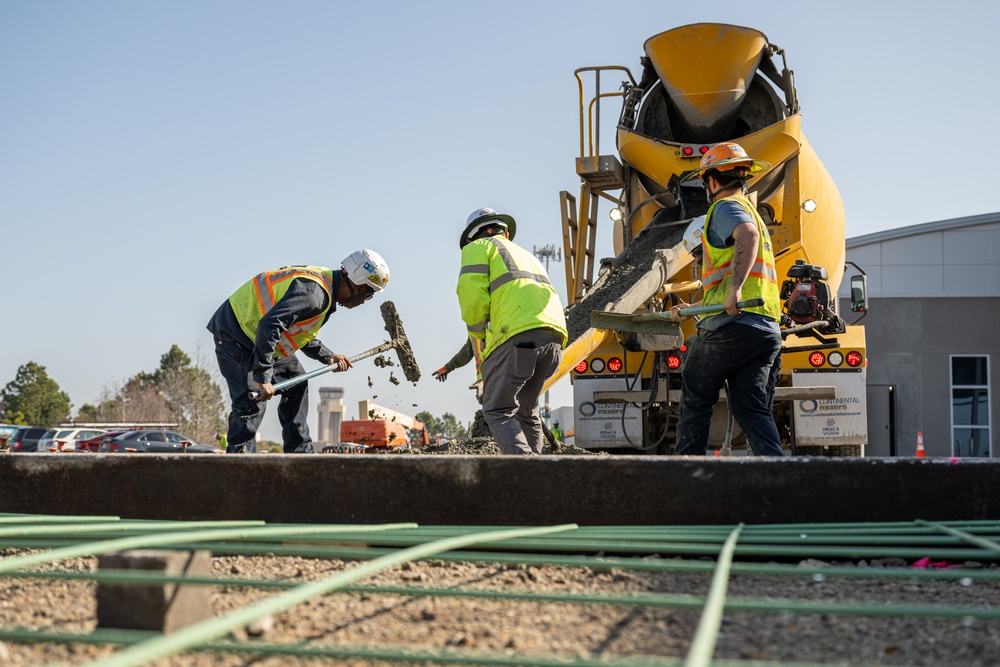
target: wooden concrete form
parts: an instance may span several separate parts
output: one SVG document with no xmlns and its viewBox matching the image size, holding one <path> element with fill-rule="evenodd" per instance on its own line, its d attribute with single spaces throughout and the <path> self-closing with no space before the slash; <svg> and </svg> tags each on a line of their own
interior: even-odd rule
<svg viewBox="0 0 1000 667">
<path fill-rule="evenodd" d="M 0 512 L 21 513 L 118 515 L 124 518 L 171 519 L 261 519 L 270 522 L 348 523 L 417 522 L 423 524 L 540 525 L 571 522 L 587 525 L 642 525 L 831 522 L 1000 519 L 1000 462 L 988 459 L 839 459 L 799 457 L 782 459 L 629 456 L 497 457 L 422 455 L 188 455 L 0 454 Z"/>
</svg>

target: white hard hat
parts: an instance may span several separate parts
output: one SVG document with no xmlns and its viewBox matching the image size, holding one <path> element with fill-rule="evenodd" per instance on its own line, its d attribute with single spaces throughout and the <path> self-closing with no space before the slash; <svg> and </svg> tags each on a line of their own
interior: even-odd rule
<svg viewBox="0 0 1000 667">
<path fill-rule="evenodd" d="M 685 250 L 690 253 L 693 253 L 695 249 L 702 245 L 703 241 L 703 235 L 706 216 L 702 215 L 695 218 L 691 221 L 685 231 L 681 242 Z"/>
<path fill-rule="evenodd" d="M 352 283 L 358 286 L 366 285 L 376 292 L 382 292 L 389 280 L 389 269 L 383 258 L 377 253 L 369 249 L 363 249 L 353 253 L 342 261 L 341 268 L 345 270 L 348 278 Z"/>
<path fill-rule="evenodd" d="M 480 208 L 473 212 L 468 218 L 463 230 L 460 240 L 460 248 L 462 248 L 470 242 L 471 238 L 483 228 L 489 226 L 491 222 L 507 230 L 508 238 L 513 239 L 516 232 L 516 223 L 513 217 L 505 214 L 500 214 L 492 208 Z"/>
</svg>

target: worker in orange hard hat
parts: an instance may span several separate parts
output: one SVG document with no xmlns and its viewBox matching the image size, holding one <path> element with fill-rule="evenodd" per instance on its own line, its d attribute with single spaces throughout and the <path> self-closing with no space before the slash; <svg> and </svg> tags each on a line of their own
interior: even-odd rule
<svg viewBox="0 0 1000 667">
<path fill-rule="evenodd" d="M 746 193 L 747 181 L 771 166 L 767 162 L 751 159 L 739 144 L 727 142 L 708 149 L 693 175 L 701 178 L 709 204 L 701 236 L 703 305 L 720 305 L 725 308 L 720 313 L 703 316 L 697 325 L 698 334 L 689 345 L 682 373 L 681 413 L 674 455 L 706 455 L 712 414 L 722 388 L 726 386 L 729 408 L 746 436 L 749 449 L 757 456 L 783 456 L 784 452 L 772 412 L 774 389 L 780 364 L 781 337 L 779 326 L 781 311 L 778 282 L 769 231 Z M 737 302 L 760 297 L 765 301 L 763 306 L 740 308 Z M 671 320 L 682 321 L 678 310 L 689 305 L 681 303 L 671 309 Z"/>
</svg>

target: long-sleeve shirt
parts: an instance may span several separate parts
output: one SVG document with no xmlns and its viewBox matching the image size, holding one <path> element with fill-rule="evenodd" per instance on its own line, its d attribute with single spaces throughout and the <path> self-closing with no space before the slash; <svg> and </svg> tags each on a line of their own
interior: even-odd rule
<svg viewBox="0 0 1000 667">
<path fill-rule="evenodd" d="M 474 351 L 471 339 L 467 338 L 464 346 L 445 364 L 444 368 L 449 372 L 453 371 L 468 364 L 474 358 Z"/>
<path fill-rule="evenodd" d="M 255 341 L 251 341 L 241 328 L 228 298 L 216 311 L 207 326 L 208 330 L 217 336 L 221 331 L 253 352 L 253 381 L 260 383 L 271 383 L 275 347 L 281 339 L 283 333 L 296 322 L 319 316 L 326 306 L 328 297 L 324 289 L 316 281 L 305 279 L 294 279 L 283 297 L 263 316 L 258 325 Z M 305 356 L 327 364 L 334 354 L 318 339 L 314 339 L 300 349 Z M 336 294 L 341 276 L 335 271 L 333 293 Z M 331 305 L 324 324 L 335 311 L 337 305 L 335 301 Z"/>
</svg>

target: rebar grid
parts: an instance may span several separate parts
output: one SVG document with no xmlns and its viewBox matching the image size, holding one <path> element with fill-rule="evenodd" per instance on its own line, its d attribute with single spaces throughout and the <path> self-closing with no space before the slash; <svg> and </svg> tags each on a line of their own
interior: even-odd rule
<svg viewBox="0 0 1000 667">
<path fill-rule="evenodd" d="M 754 661 L 711 660 L 723 613 L 731 612 L 999 620 L 1000 607 L 819 602 L 726 597 L 726 583 L 732 574 L 889 579 L 992 581 L 1000 580 L 1000 521 L 716 526 L 577 527 L 573 524 L 540 528 L 464 526 L 264 524 L 260 522 L 193 522 L 123 521 L 113 517 L 71 517 L 0 515 L 0 547 L 44 550 L 0 559 L 0 578 L 75 579 L 118 584 L 147 585 L 174 583 L 284 590 L 275 597 L 168 635 L 98 628 L 87 634 L 13 627 L 0 628 L 0 640 L 30 643 L 84 643 L 121 645 L 127 647 L 96 665 L 141 665 L 155 659 L 190 650 L 256 654 L 378 659 L 395 662 L 533 665 L 752 665 Z M 381 646 L 340 647 L 217 641 L 218 637 L 266 615 L 333 592 L 352 594 L 386 594 L 410 597 L 463 597 L 505 600 L 701 610 L 701 621 L 685 661 L 645 656 L 518 656 L 454 649 L 433 651 Z M 611 595 L 429 587 L 357 585 L 357 581 L 394 565 L 416 560 L 585 567 L 597 571 L 619 570 L 714 574 L 707 596 L 654 593 Z M 179 576 L 123 571 L 84 572 L 25 569 L 70 558 L 152 546 L 179 550 L 210 549 L 214 554 L 272 555 L 359 560 L 363 564 L 325 579 L 303 583 L 248 578 Z M 914 570 L 908 567 L 853 567 L 801 564 L 804 559 L 944 559 L 951 565 L 973 562 L 994 567 Z M 677 556 L 713 557 L 713 562 L 685 560 Z M 755 562 L 761 559 L 795 560 L 798 564 Z M 809 664 L 782 662 L 784 666 Z"/>
</svg>

